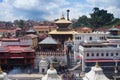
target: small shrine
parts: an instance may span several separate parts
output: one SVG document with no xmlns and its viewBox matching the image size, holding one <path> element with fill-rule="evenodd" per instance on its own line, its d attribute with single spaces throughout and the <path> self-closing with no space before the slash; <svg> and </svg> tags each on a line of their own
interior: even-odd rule
<svg viewBox="0 0 120 80">
<path fill-rule="evenodd" d="M 44 58 L 46 57 L 42 57 L 42 58 L 39 63 L 39 73 L 47 73 L 48 67 L 48 63 L 46 59 Z"/>
</svg>

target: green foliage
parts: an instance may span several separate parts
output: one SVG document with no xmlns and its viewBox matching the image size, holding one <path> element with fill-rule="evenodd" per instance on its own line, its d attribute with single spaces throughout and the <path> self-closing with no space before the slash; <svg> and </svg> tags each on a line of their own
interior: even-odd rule
<svg viewBox="0 0 120 80">
<path fill-rule="evenodd" d="M 18 22 L 18 26 L 21 28 L 25 27 L 24 26 L 24 20 L 19 20 Z"/>
<path fill-rule="evenodd" d="M 91 18 L 91 23 L 93 26 L 94 27 L 100 27 L 112 21 L 114 18 L 113 14 L 109 13 L 107 13 L 107 10 L 102 10 L 104 9 L 100 10 L 100 9 L 95 7 L 93 10 L 93 13 L 90 14 Z"/>
<path fill-rule="evenodd" d="M 90 27 L 90 19 L 86 16 L 84 15 L 80 17 L 79 18 L 77 21 L 78 22 L 73 23 L 73 26 L 76 27 L 81 27 L 86 26 Z"/>
<path fill-rule="evenodd" d="M 96 28 L 104 26 L 111 26 L 116 25 L 120 25 L 120 19 L 118 18 L 114 18 L 114 15 L 110 13 L 106 12 L 108 11 L 106 10 L 101 9 L 100 11 L 100 9 L 96 7 L 92 9 L 94 10 L 93 11 L 90 15 L 92 17 L 88 18 L 88 17 L 84 15 L 80 17 L 79 18 L 78 20 L 73 23 L 73 27 L 81 27 L 85 26 L 89 27 Z"/>
</svg>

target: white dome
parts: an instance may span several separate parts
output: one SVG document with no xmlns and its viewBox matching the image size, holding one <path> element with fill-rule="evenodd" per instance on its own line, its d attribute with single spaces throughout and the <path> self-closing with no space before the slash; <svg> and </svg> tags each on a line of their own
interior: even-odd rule
<svg viewBox="0 0 120 80">
<path fill-rule="evenodd" d="M 57 73 L 56 69 L 50 70 L 52 69 L 48 69 L 47 74 L 57 74 Z"/>
<path fill-rule="evenodd" d="M 2 72 L 0 75 L 0 80 L 2 79 L 3 80 L 8 80 L 7 75 L 5 72 Z"/>
<path fill-rule="evenodd" d="M 55 70 L 52 64 L 50 64 L 50 69 L 48 69 L 47 73 L 43 78 L 42 76 L 42 80 L 62 80 L 62 79 L 57 73 L 56 68 Z"/>
</svg>

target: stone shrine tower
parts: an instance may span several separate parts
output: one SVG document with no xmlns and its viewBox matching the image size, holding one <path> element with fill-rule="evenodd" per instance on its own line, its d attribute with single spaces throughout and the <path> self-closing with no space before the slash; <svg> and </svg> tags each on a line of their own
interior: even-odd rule
<svg viewBox="0 0 120 80">
<path fill-rule="evenodd" d="M 39 63 L 39 73 L 47 73 L 48 67 L 48 63 L 46 59 L 44 58 L 46 57 L 42 57 L 42 58 Z"/>
</svg>

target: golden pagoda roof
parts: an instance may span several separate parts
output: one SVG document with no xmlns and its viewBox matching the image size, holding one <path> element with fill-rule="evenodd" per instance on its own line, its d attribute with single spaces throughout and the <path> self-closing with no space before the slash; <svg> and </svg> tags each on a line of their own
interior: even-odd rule
<svg viewBox="0 0 120 80">
<path fill-rule="evenodd" d="M 69 24 L 73 22 L 66 20 L 65 19 L 63 14 L 62 16 L 59 20 L 55 22 L 56 24 L 61 23 L 69 23 Z"/>
<path fill-rule="evenodd" d="M 59 31 L 55 30 L 48 33 L 51 34 L 74 34 L 79 32 L 73 31 Z"/>
</svg>

